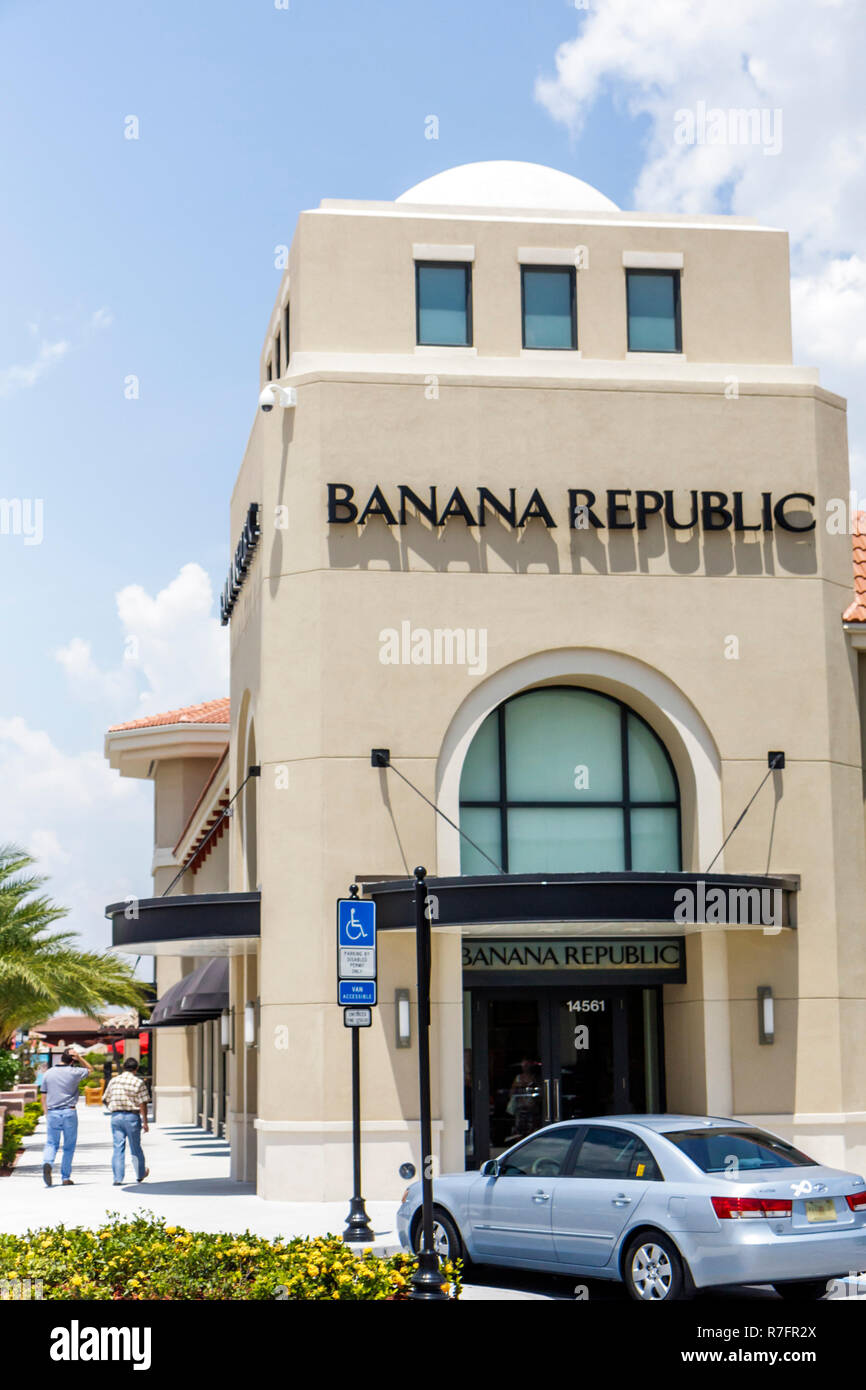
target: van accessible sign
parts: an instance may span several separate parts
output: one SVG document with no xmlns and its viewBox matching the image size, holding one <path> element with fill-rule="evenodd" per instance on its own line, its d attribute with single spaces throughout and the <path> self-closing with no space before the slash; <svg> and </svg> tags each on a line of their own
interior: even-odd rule
<svg viewBox="0 0 866 1390">
<path fill-rule="evenodd" d="M 377 516 L 389 526 L 404 526 L 421 517 L 434 527 L 443 527 L 450 519 L 459 519 L 468 527 L 485 527 L 489 516 L 517 530 L 536 519 L 549 529 L 564 523 L 571 529 L 646 530 L 650 519 L 658 514 L 666 527 L 675 530 L 770 532 L 777 528 L 788 532 L 803 533 L 815 530 L 814 495 L 795 491 L 776 498 L 768 491 L 749 498 L 742 491 L 698 490 L 677 493 L 673 490 L 611 488 L 599 494 L 587 488 L 568 488 L 566 497 L 550 505 L 538 488 L 518 493 L 518 488 L 500 489 L 495 493 L 487 487 L 442 489 L 430 484 L 422 493 L 400 483 L 389 494 L 378 484 L 359 497 L 349 483 L 328 483 L 327 488 L 327 519 L 330 525 L 364 525 Z"/>
</svg>

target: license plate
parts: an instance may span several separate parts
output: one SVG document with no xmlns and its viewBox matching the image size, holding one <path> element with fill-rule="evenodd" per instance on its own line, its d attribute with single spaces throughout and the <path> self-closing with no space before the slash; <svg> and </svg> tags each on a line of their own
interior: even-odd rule
<svg viewBox="0 0 866 1390">
<path fill-rule="evenodd" d="M 835 1202 L 831 1199 L 806 1199 L 805 1204 L 807 1222 L 817 1222 L 832 1221 L 836 1219 Z"/>
</svg>

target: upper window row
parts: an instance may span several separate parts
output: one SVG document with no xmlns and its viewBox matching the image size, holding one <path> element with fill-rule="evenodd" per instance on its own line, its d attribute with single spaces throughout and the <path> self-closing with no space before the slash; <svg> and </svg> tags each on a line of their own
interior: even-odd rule
<svg viewBox="0 0 866 1390">
<path fill-rule="evenodd" d="M 468 262 L 416 262 L 416 338 L 418 345 L 473 346 L 472 301 L 472 266 Z M 522 346 L 527 349 L 575 350 L 578 345 L 576 291 L 576 273 L 573 267 L 521 266 Z M 681 352 L 680 272 L 676 270 L 626 269 L 626 292 L 629 352 Z"/>
<path fill-rule="evenodd" d="M 288 368 L 291 353 L 290 346 L 290 305 L 287 301 L 283 312 L 281 328 L 277 329 L 274 339 L 273 353 L 268 359 L 266 365 L 266 377 L 268 381 L 279 379 Z"/>
</svg>

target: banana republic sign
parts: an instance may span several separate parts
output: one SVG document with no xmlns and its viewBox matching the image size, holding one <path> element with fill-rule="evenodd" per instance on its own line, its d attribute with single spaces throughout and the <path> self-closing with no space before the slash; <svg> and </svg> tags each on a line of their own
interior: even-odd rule
<svg viewBox="0 0 866 1390">
<path fill-rule="evenodd" d="M 685 979 L 684 943 L 682 938 L 623 940 L 593 938 L 580 940 L 464 940 L 462 948 L 463 971 L 474 975 L 479 972 L 517 974 L 528 972 L 557 972 L 580 977 L 608 975 L 646 984 L 654 981 L 679 982 Z"/>
<path fill-rule="evenodd" d="M 785 532 L 803 533 L 815 530 L 814 495 L 795 491 L 775 498 L 770 491 L 747 497 L 742 491 L 692 490 L 686 491 L 613 488 L 600 493 L 584 488 L 570 488 L 562 501 L 551 505 L 538 488 L 520 493 L 513 487 L 495 492 L 486 487 L 439 489 L 434 484 L 419 492 L 406 485 L 397 485 L 389 494 L 377 483 L 369 494 L 358 495 L 349 483 L 328 483 L 327 520 L 332 525 L 366 525 L 372 518 L 381 517 L 388 526 L 403 526 L 421 516 L 433 527 L 443 527 L 450 519 L 460 519 L 469 527 L 485 527 L 489 516 L 516 530 L 536 519 L 549 529 L 558 527 L 557 513 L 571 529 L 647 530 L 649 519 L 656 515 L 672 530 L 770 532 L 777 528 Z"/>
</svg>

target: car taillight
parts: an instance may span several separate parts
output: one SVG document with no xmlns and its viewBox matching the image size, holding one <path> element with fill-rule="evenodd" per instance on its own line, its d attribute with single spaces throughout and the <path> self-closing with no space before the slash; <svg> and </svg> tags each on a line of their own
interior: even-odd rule
<svg viewBox="0 0 866 1390">
<path fill-rule="evenodd" d="M 788 1217 L 792 1216 L 792 1201 L 778 1198 L 713 1197 L 711 1201 L 716 1215 L 719 1219 L 754 1219 Z"/>
<path fill-rule="evenodd" d="M 852 1211 L 866 1211 L 866 1190 L 852 1194 L 848 1194 L 846 1197 L 847 1204 Z"/>
</svg>

